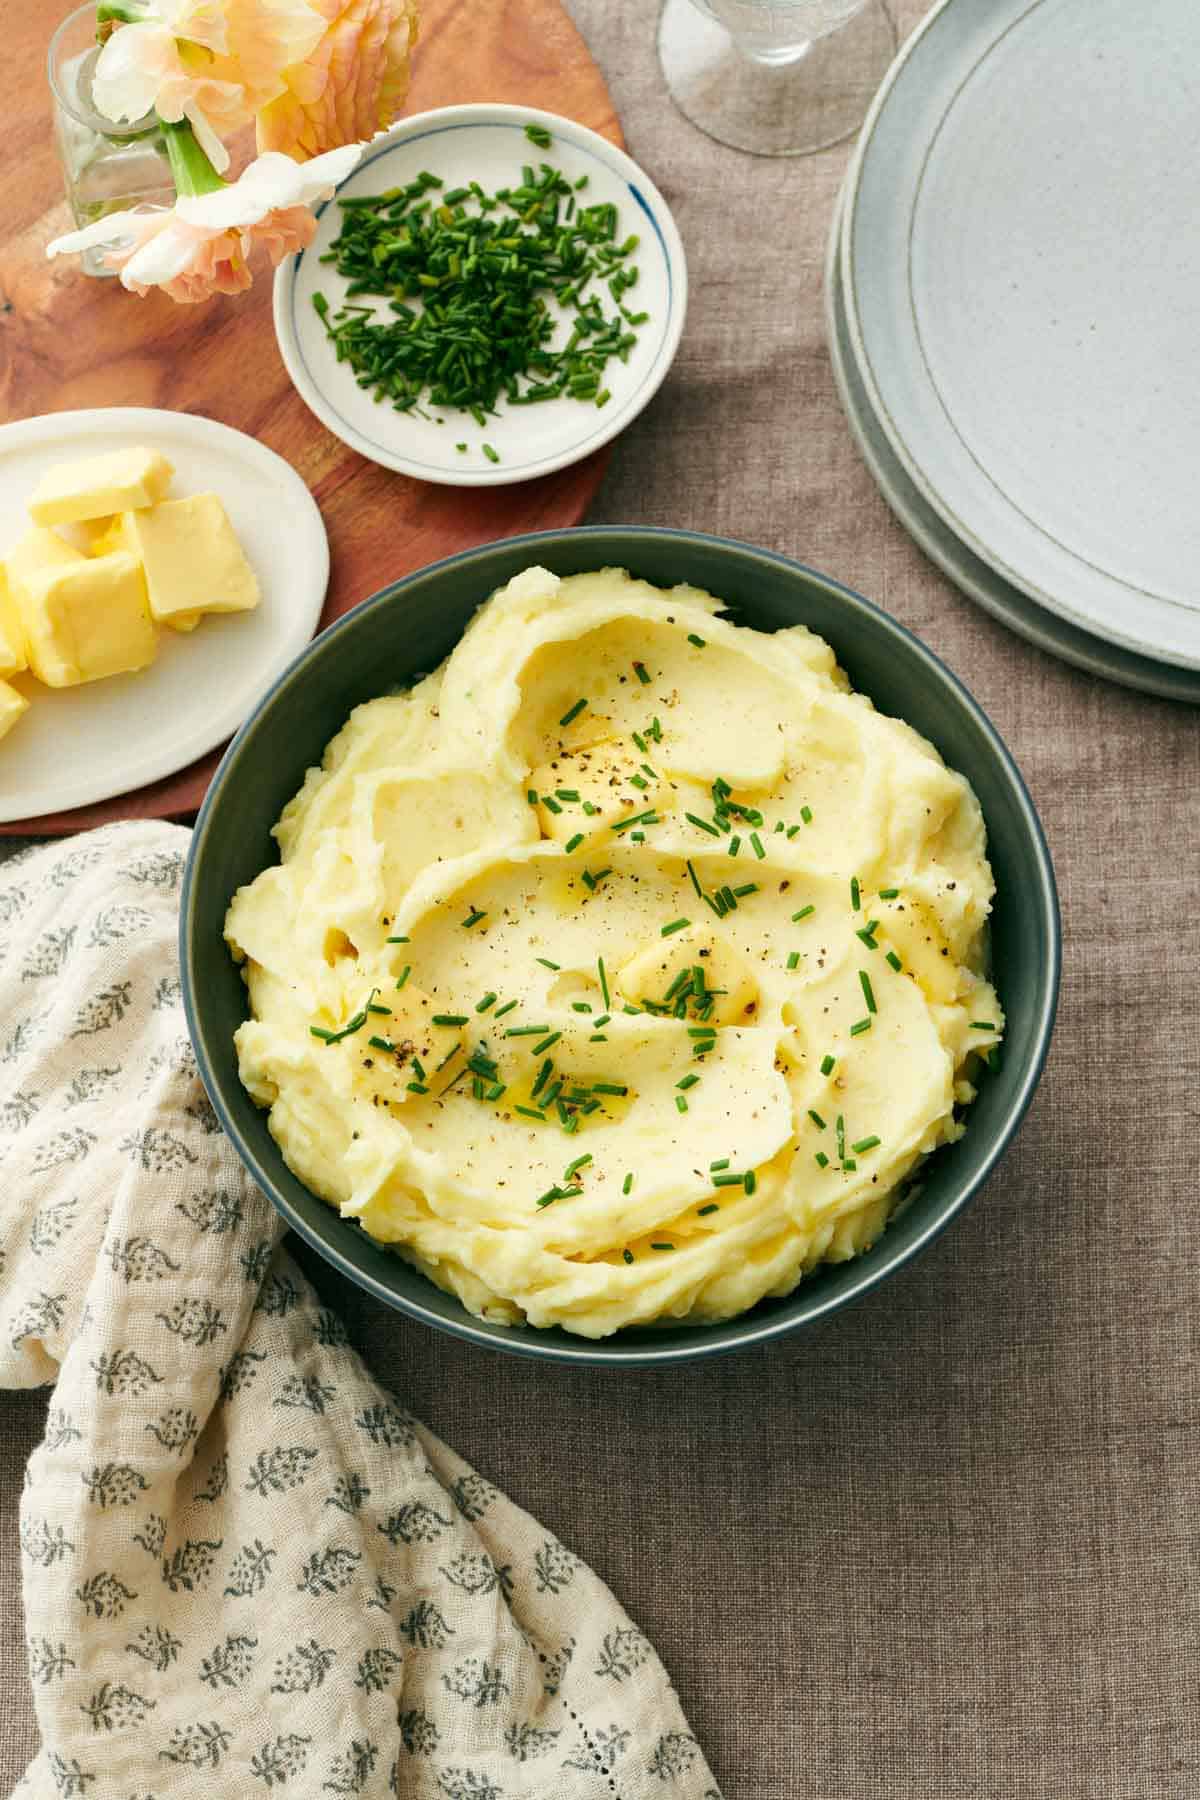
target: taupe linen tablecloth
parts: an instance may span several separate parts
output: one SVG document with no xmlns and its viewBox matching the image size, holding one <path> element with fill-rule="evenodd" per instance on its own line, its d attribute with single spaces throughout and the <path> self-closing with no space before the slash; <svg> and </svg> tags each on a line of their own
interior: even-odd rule
<svg viewBox="0 0 1200 1800">
<path fill-rule="evenodd" d="M 1200 869 L 1200 717 L 1088 678 L 1027 647 L 958 594 L 906 539 L 857 459 L 835 397 L 821 325 L 821 267 L 827 226 L 847 151 L 770 164 L 713 145 L 673 112 L 656 67 L 651 0 L 573 0 L 573 11 L 610 83 L 632 150 L 668 194 L 689 251 L 693 299 L 681 353 L 663 393 L 620 442 L 593 520 L 687 525 L 746 538 L 796 555 L 870 595 L 919 634 L 966 680 L 1016 754 L 1042 813 L 1057 866 L 1067 934 L 1063 996 L 1051 1064 L 1019 1141 L 980 1200 L 922 1259 L 861 1306 L 775 1348 L 657 1375 L 551 1370 L 467 1348 L 383 1310 L 306 1257 L 306 1266 L 380 1379 L 394 1381 L 417 1414 L 588 1560 L 658 1647 L 729 1800 L 1192 1800 L 1200 1790 L 1200 1308 L 1197 1292 L 1197 874 Z M 21 1638 L 16 1510 L 24 1460 L 40 1434 L 45 1401 L 33 1394 L 0 1400 L 0 1791 L 19 1774 L 34 1746 Z M 903 32 L 925 9 L 900 0 Z"/>
</svg>

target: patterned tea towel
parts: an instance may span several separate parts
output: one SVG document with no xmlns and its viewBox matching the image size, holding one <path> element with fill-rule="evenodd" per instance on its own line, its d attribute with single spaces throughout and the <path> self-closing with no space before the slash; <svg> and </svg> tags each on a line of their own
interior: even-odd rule
<svg viewBox="0 0 1200 1800">
<path fill-rule="evenodd" d="M 24 855 L 0 869 L 0 1386 L 55 1384 L 45 1438 L 30 1460 L 20 1519 L 29 1666 L 44 1745 L 15 1792 L 41 1800 L 252 1800 L 260 1794 L 410 1796 L 420 1800 L 721 1800 L 655 1652 L 584 1563 L 432 1436 L 377 1385 L 281 1246 L 282 1225 L 226 1143 L 197 1076 L 182 1015 L 175 940 L 185 830 L 146 823 L 111 827 Z"/>
</svg>

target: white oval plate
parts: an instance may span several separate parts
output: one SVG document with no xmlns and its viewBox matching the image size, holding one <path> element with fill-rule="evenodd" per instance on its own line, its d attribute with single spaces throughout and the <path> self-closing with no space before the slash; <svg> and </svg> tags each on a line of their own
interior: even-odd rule
<svg viewBox="0 0 1200 1800">
<path fill-rule="evenodd" d="M 528 480 L 568 466 L 611 440 L 645 407 L 667 374 L 682 333 L 687 301 L 686 265 L 680 236 L 663 195 L 629 157 L 595 132 L 557 115 L 507 105 L 475 104 L 437 109 L 404 120 L 372 146 L 332 199 L 318 209 L 318 231 L 312 246 L 282 263 L 275 277 L 274 320 L 281 355 L 300 396 L 328 429 L 369 460 L 418 479 L 457 486 L 493 486 Z M 520 183 L 522 165 L 550 161 L 571 181 L 589 178 L 580 200 L 617 206 L 619 237 L 637 234 L 638 285 L 625 297 L 629 311 L 650 313 L 625 364 L 610 359 L 603 376 L 613 396 L 603 408 L 565 398 L 511 409 L 504 400 L 483 428 L 462 411 L 429 409 L 446 422 L 398 411 L 359 386 L 348 364 L 339 363 L 312 300 L 322 292 L 336 311 L 349 284 L 320 259 L 341 230 L 340 198 L 370 195 L 406 184 L 425 168 L 441 177 L 447 190 L 476 180 L 489 190 Z M 553 136 L 550 148 L 538 148 L 523 133 L 527 123 L 542 127 Z M 360 295 L 383 318 L 389 317 L 384 299 Z M 501 458 L 493 465 L 481 449 L 486 440 Z M 607 289 L 593 281 L 593 288 L 611 312 Z M 557 342 L 567 337 L 569 314 L 563 313 Z"/>
<path fill-rule="evenodd" d="M 825 272 L 826 333 L 835 380 L 851 432 L 860 453 L 889 507 L 924 553 L 968 597 L 1017 634 L 1044 651 L 1091 674 L 1145 692 L 1200 706 L 1200 673 L 1143 657 L 1078 628 L 1042 607 L 1004 579 L 959 540 L 927 502 L 907 474 L 871 410 L 855 360 L 845 317 L 839 257 L 841 222 L 840 202 L 833 221 Z"/>
<path fill-rule="evenodd" d="M 254 612 L 204 618 L 193 633 L 161 632 L 157 659 L 148 669 L 72 688 L 50 689 L 24 674 L 13 679 L 32 704 L 0 746 L 0 823 L 31 818 L 103 800 L 172 774 L 230 737 L 270 685 L 309 641 L 318 623 L 328 579 L 329 551 L 321 515 L 306 485 L 284 459 L 239 431 L 196 415 L 144 408 L 108 408 L 46 415 L 0 427 L 0 556 L 30 527 L 26 505 L 42 472 L 55 463 L 133 445 L 157 449 L 175 465 L 172 496 L 212 490 L 219 495 L 261 585 L 262 599 Z"/>
<path fill-rule="evenodd" d="M 1060 617 L 1140 655 L 1200 669 L 1200 513 L 1194 501 L 1200 426 L 1192 382 L 1200 274 L 1190 143 L 1196 118 L 1192 72 L 1200 63 L 1200 6 L 1184 0 L 950 0 L 929 17 L 898 58 L 868 118 L 849 180 L 842 243 L 843 293 L 855 358 L 877 420 L 913 483 L 956 536 L 1000 575 Z"/>
</svg>

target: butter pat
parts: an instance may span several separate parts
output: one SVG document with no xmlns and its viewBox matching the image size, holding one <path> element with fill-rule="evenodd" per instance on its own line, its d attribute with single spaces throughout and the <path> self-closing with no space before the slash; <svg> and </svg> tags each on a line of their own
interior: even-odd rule
<svg viewBox="0 0 1200 1800">
<path fill-rule="evenodd" d="M 25 645 L 24 631 L 15 598 L 4 566 L 0 564 L 0 678 L 19 672 L 28 666 Z"/>
<path fill-rule="evenodd" d="M 173 472 L 173 465 L 158 452 L 138 448 L 107 453 L 46 470 L 28 507 L 36 524 L 48 526 L 94 519 L 132 509 L 152 506 L 164 497 Z"/>
<path fill-rule="evenodd" d="M 29 706 L 28 699 L 6 681 L 0 680 L 0 739 L 9 732 Z"/>
<path fill-rule="evenodd" d="M 143 573 L 136 559 L 121 551 L 94 558 L 80 558 L 73 564 L 43 569 L 27 577 L 18 592 L 31 669 L 47 686 L 70 686 L 141 668 L 155 659 L 158 638 L 148 614 Z"/>
<path fill-rule="evenodd" d="M 260 586 L 243 552 L 219 497 L 210 492 L 161 503 L 148 510 L 125 512 L 106 542 L 115 543 L 139 559 L 144 566 L 151 617 L 178 630 L 191 630 L 203 613 L 227 613 L 253 609 L 260 601 Z"/>
</svg>

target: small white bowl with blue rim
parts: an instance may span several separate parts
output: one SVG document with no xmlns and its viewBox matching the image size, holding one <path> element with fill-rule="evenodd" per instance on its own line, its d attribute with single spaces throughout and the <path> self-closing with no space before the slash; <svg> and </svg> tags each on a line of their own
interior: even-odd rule
<svg viewBox="0 0 1200 1800">
<path fill-rule="evenodd" d="M 318 229 L 312 245 L 282 263 L 275 278 L 274 319 L 279 348 L 291 379 L 308 407 L 334 435 L 377 464 L 425 481 L 460 486 L 494 486 L 529 480 L 566 467 L 611 441 L 649 402 L 670 369 L 682 332 L 687 304 L 687 271 L 682 242 L 667 203 L 653 182 L 627 155 L 599 134 L 564 117 L 530 108 L 488 103 L 440 108 L 405 119 L 369 146 L 358 166 L 317 213 Z M 502 397 L 482 428 L 469 413 L 422 403 L 424 415 L 401 411 L 360 385 L 348 361 L 339 362 L 313 299 L 322 293 L 332 313 L 344 302 L 348 281 L 322 260 L 342 228 L 341 200 L 374 195 L 406 185 L 426 170 L 440 177 L 447 192 L 476 180 L 488 191 L 520 184 L 523 166 L 550 162 L 573 185 L 586 176 L 586 204 L 611 203 L 617 208 L 617 239 L 637 235 L 638 286 L 628 294 L 628 308 L 648 314 L 625 363 L 612 357 L 603 372 L 611 397 L 603 407 L 561 396 L 535 405 L 512 406 Z M 385 318 L 390 317 L 385 296 L 357 296 Z M 533 143 L 525 132 L 529 125 L 551 135 L 549 147 Z M 605 284 L 594 278 L 591 288 L 611 313 L 613 307 Z M 567 338 L 571 313 L 563 311 L 554 346 Z M 491 462 L 481 446 L 491 445 L 499 460 Z"/>
</svg>

